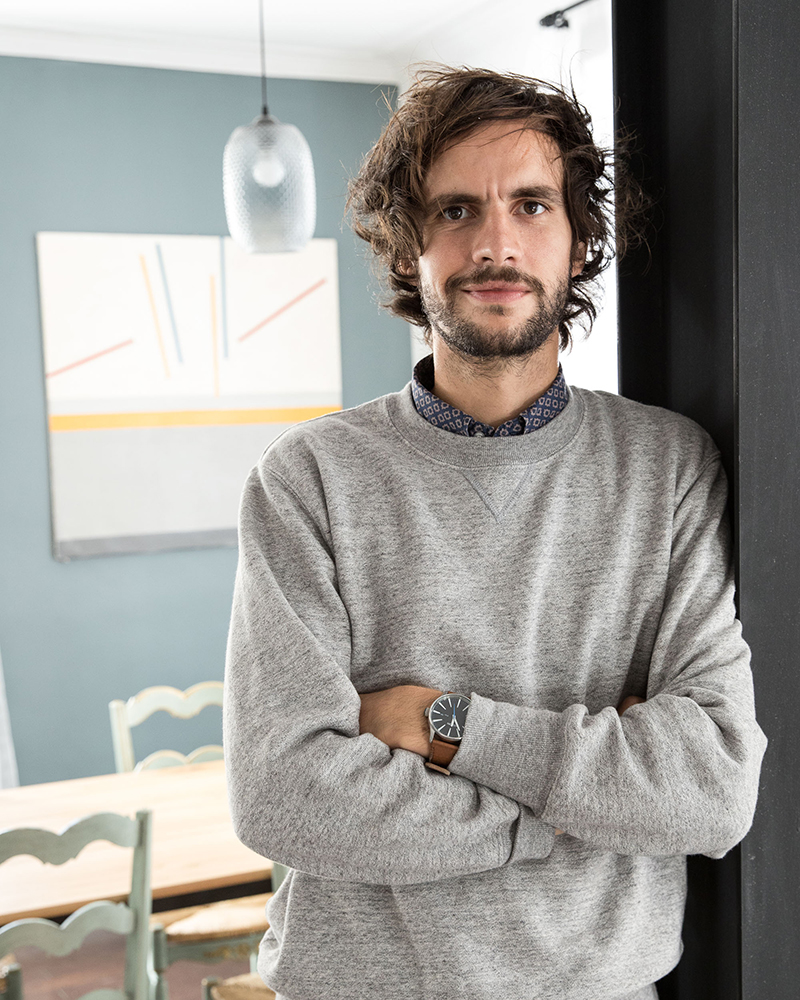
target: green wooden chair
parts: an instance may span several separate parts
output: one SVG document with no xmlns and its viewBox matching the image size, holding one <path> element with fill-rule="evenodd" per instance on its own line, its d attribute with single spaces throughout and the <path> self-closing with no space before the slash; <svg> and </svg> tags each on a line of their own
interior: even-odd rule
<svg viewBox="0 0 800 1000">
<path fill-rule="evenodd" d="M 208 706 L 222 706 L 223 686 L 222 681 L 205 681 L 197 684 L 183 691 L 167 686 L 157 686 L 146 688 L 126 701 L 116 700 L 110 702 L 109 706 L 116 770 L 122 772 L 200 762 L 223 758 L 222 746 L 214 745 L 203 746 L 186 755 L 173 750 L 158 750 L 136 764 L 132 740 L 131 729 L 143 722 L 157 711 L 165 711 L 174 717 L 182 719 L 192 718 Z"/>
<path fill-rule="evenodd" d="M 151 813 L 143 810 L 133 819 L 113 813 L 94 814 L 77 821 L 58 834 L 42 829 L 12 829 L 0 833 L 0 863 L 19 855 L 31 855 L 48 864 L 59 865 L 77 856 L 86 845 L 96 840 L 105 840 L 123 847 L 133 847 L 133 861 L 131 891 L 126 903 L 104 901 L 92 902 L 78 909 L 61 924 L 41 918 L 27 918 L 14 921 L 0 928 L 0 961 L 0 992 L 5 1000 L 22 1000 L 22 973 L 11 952 L 20 945 L 34 945 L 50 955 L 63 956 L 74 952 L 92 931 L 104 929 L 127 937 L 124 990 L 98 989 L 84 995 L 83 1000 L 154 1000 L 156 987 L 149 920 L 151 909 L 150 875 Z"/>
<path fill-rule="evenodd" d="M 155 914 L 150 920 L 153 931 L 154 962 L 158 979 L 156 1000 L 167 1000 L 166 970 L 174 961 L 183 960 L 210 963 L 231 959 L 249 960 L 251 973 L 255 973 L 259 942 L 269 926 L 263 911 L 272 893 L 259 895 Z M 185 719 L 196 715 L 208 705 L 222 705 L 223 683 L 218 681 L 207 681 L 195 685 L 184 691 L 165 686 L 148 687 L 126 701 L 111 701 L 109 707 L 116 766 L 118 772 L 197 763 L 222 757 L 222 746 L 204 746 L 187 755 L 171 750 L 156 751 L 136 764 L 131 733 L 131 729 L 158 711 L 166 711 L 175 717 Z M 273 862 L 272 887 L 275 891 L 288 871 L 286 867 Z"/>
</svg>

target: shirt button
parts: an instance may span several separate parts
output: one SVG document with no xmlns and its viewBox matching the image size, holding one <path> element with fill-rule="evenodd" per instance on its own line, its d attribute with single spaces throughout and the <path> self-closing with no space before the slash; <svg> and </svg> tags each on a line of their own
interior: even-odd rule
<svg viewBox="0 0 800 1000">
<path fill-rule="evenodd" d="M 486 437 L 485 432 L 481 431 L 483 430 L 476 429 L 474 432 L 474 436 L 477 437 Z"/>
</svg>

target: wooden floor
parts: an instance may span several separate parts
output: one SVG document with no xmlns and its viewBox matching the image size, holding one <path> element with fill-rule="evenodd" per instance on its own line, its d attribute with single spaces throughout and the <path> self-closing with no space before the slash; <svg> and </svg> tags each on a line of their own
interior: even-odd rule
<svg viewBox="0 0 800 1000">
<path fill-rule="evenodd" d="M 107 988 L 122 988 L 124 967 L 124 939 L 110 932 L 96 931 L 87 938 L 82 947 L 71 955 L 53 959 L 34 947 L 15 948 L 14 955 L 22 970 L 25 1000 L 73 1000 L 94 989 Z M 181 961 L 173 964 L 167 972 L 169 1000 L 201 1000 L 201 980 L 208 976 L 227 977 L 249 972 L 249 963 L 228 961 L 210 965 Z"/>
</svg>

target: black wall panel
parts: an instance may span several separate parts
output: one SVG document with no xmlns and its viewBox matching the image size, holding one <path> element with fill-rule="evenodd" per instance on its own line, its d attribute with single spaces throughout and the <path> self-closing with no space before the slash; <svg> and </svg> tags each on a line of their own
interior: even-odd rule
<svg viewBox="0 0 800 1000">
<path fill-rule="evenodd" d="M 657 204 L 650 253 L 636 253 L 619 268 L 621 392 L 628 396 L 684 412 L 705 426 L 720 445 L 732 485 L 732 513 L 736 537 L 740 615 L 752 649 L 759 720 L 770 738 L 756 823 L 741 847 L 721 862 L 690 858 L 690 895 L 684 932 L 685 952 L 679 968 L 659 986 L 663 1000 L 784 1000 L 800 996 L 800 752 L 794 706 L 800 702 L 800 284 L 800 70 L 796 55 L 800 38 L 800 6 L 793 0 L 703 0 L 614 0 L 615 70 L 619 128 L 633 128 L 639 139 L 633 166 Z"/>
<path fill-rule="evenodd" d="M 743 921 L 742 975 L 744 1000 L 800 997 L 800 741 L 794 707 L 800 704 L 800 112 L 800 65 L 796 56 L 800 39 L 800 6 L 793 0 L 739 1 L 738 146 L 739 481 L 738 498 L 740 546 L 740 607 L 746 635 L 753 649 L 759 719 L 771 741 L 763 770 L 760 808 L 742 857 Z"/>
</svg>

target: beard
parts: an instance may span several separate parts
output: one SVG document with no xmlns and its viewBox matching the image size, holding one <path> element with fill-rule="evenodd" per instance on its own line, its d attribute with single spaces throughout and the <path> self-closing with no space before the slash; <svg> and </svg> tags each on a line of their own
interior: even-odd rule
<svg viewBox="0 0 800 1000">
<path fill-rule="evenodd" d="M 466 357 L 488 359 L 517 358 L 532 354 L 542 348 L 563 320 L 569 293 L 569 277 L 565 278 L 548 293 L 540 280 L 508 266 L 477 270 L 466 276 L 453 276 L 446 281 L 443 297 L 436 294 L 430 286 L 420 283 L 420 295 L 423 306 L 432 328 L 452 350 Z M 458 315 L 457 291 L 465 285 L 473 286 L 497 281 L 526 285 L 538 298 L 538 307 L 530 317 L 513 327 L 498 331 Z M 487 312 L 500 316 L 508 314 L 507 307 L 502 304 L 491 304 L 486 307 Z"/>
</svg>

